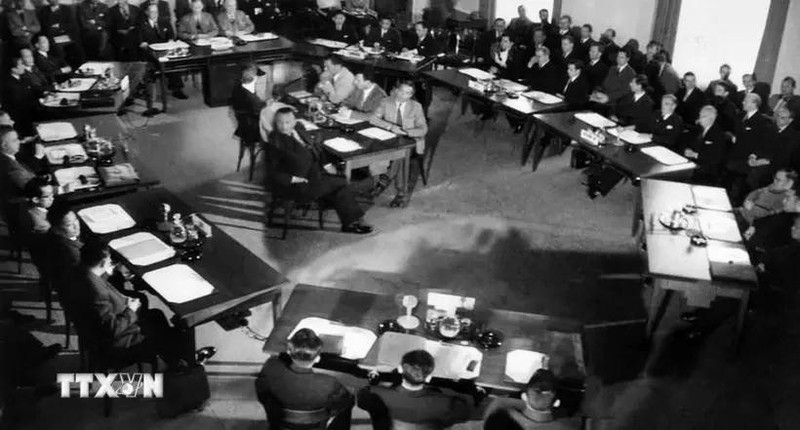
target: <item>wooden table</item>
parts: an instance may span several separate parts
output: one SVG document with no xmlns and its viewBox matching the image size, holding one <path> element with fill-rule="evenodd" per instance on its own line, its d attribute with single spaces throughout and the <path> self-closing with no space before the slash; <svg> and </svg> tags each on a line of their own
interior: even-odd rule
<svg viewBox="0 0 800 430">
<path fill-rule="evenodd" d="M 657 328 L 673 291 L 681 292 L 690 306 L 708 308 L 716 297 L 728 297 L 740 300 L 736 329 L 736 343 L 741 335 L 751 291 L 757 287 L 755 270 L 751 264 L 736 223 L 725 189 L 645 178 L 642 182 L 640 199 L 634 214 L 634 230 L 646 244 L 649 276 L 653 277 L 655 288 L 651 299 L 647 333 L 652 334 Z M 687 204 L 698 207 L 696 214 L 686 215 L 690 221 L 686 230 L 671 231 L 662 225 L 658 218 L 663 214 L 671 215 L 675 209 L 681 211 Z M 690 236 L 700 232 L 709 239 L 706 248 L 692 245 Z M 743 258 L 727 257 L 721 254 L 732 251 Z"/>
<path fill-rule="evenodd" d="M 688 179 L 697 165 L 691 162 L 675 165 L 665 165 L 638 150 L 639 147 L 653 146 L 649 144 L 640 145 L 632 152 L 627 150 L 625 146 L 616 146 L 608 144 L 598 147 L 581 138 L 580 131 L 591 126 L 575 118 L 575 112 L 559 112 L 534 115 L 536 122 L 558 134 L 577 143 L 578 147 L 592 154 L 600 159 L 605 163 L 621 171 L 635 183 L 644 178 L 668 177 L 674 179 Z M 605 132 L 606 136 L 606 142 L 612 142 L 617 138 Z M 539 161 L 534 149 L 534 171 Z M 542 146 L 543 142 L 535 142 L 535 146 Z"/>
<path fill-rule="evenodd" d="M 487 328 L 501 331 L 506 337 L 502 346 L 493 350 L 485 350 L 480 375 L 475 382 L 479 386 L 505 391 L 520 391 L 524 386 L 505 378 L 505 360 L 507 352 L 517 349 L 538 351 L 550 355 L 550 367 L 560 379 L 583 379 L 585 370 L 581 338 L 582 325 L 574 321 L 526 313 L 494 309 L 477 309 L 475 321 L 485 321 Z M 266 353 L 275 354 L 286 351 L 286 338 L 302 319 L 313 316 L 339 322 L 343 324 L 375 330 L 381 321 L 394 318 L 402 314 L 400 297 L 382 295 L 308 285 L 297 285 L 292 293 L 263 349 Z M 414 313 L 424 321 L 425 294 L 421 294 L 422 298 Z M 319 364 L 325 368 L 324 360 Z"/>
<path fill-rule="evenodd" d="M 161 298 L 175 313 L 182 327 L 191 328 L 231 313 L 271 301 L 278 304 L 281 288 L 287 281 L 285 277 L 222 230 L 206 220 L 212 229 L 212 235 L 203 246 L 202 259 L 194 262 L 184 262 L 214 286 L 216 291 L 209 295 L 180 304 L 166 302 L 151 286 L 149 290 Z M 171 206 L 173 213 L 178 212 L 185 216 L 196 211 L 166 189 L 157 188 L 152 190 L 125 195 L 103 201 L 102 204 L 114 203 L 120 205 L 138 224 L 133 228 L 98 236 L 105 242 L 141 231 L 148 231 L 160 237 L 167 244 L 170 240 L 154 229 L 161 203 L 166 203 Z M 182 262 L 179 256 L 144 267 L 136 266 L 117 256 L 137 278 L 152 270 Z M 75 210 L 95 205 L 82 205 Z"/>
<path fill-rule="evenodd" d="M 408 79 L 416 79 L 417 75 L 427 70 L 430 70 L 435 62 L 436 58 L 428 58 L 417 63 L 414 63 L 400 59 L 396 59 L 385 55 L 375 56 L 368 56 L 364 59 L 343 55 L 339 57 L 352 68 L 353 74 L 360 70 L 369 69 L 374 70 L 378 75 L 388 77 Z M 304 40 L 294 41 L 292 57 L 297 60 L 321 63 L 323 59 L 333 54 L 336 50 L 323 46 L 314 44 Z"/>
<path fill-rule="evenodd" d="M 136 183 L 111 186 L 102 185 L 93 189 L 80 190 L 57 196 L 58 201 L 65 201 L 71 204 L 82 204 L 111 197 L 157 186 L 161 182 L 141 166 L 130 152 L 126 153 L 123 148 L 117 147 L 114 160 L 114 164 L 125 163 L 133 164 L 139 176 L 140 180 Z M 65 121 L 72 124 L 79 134 L 78 138 L 55 142 L 46 142 L 42 144 L 46 147 L 69 143 L 78 143 L 83 131 L 84 126 L 88 125 L 96 129 L 98 137 L 107 139 L 115 143 L 119 136 L 125 137 L 127 133 L 120 120 L 116 114 L 106 114 L 72 119 Z M 52 172 L 64 166 L 51 166 Z M 92 160 L 80 165 L 93 165 Z"/>
</svg>

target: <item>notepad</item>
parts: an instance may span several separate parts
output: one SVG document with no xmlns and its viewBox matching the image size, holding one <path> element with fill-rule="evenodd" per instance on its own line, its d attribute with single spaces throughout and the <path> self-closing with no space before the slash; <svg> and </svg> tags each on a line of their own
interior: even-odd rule
<svg viewBox="0 0 800 430">
<path fill-rule="evenodd" d="M 615 127 L 618 125 L 616 123 L 596 113 L 592 112 L 581 112 L 574 115 L 575 118 L 596 128 L 600 128 L 604 129 L 610 127 Z"/>
<path fill-rule="evenodd" d="M 514 382 L 521 383 L 527 383 L 536 371 L 546 367 L 547 363 L 547 355 L 537 352 L 517 349 L 507 353 L 505 365 L 505 375 Z"/>
<path fill-rule="evenodd" d="M 537 101 L 541 103 L 550 105 L 559 103 L 563 101 L 560 97 L 547 93 L 539 91 L 528 91 L 530 92 L 523 93 L 523 96 Z"/>
<path fill-rule="evenodd" d="M 152 234 L 147 232 L 139 232 L 131 235 L 116 239 L 109 242 L 109 247 L 115 250 L 124 258 L 132 264 L 139 266 L 148 266 L 175 256 L 175 250 L 160 239 Z"/>
<path fill-rule="evenodd" d="M 636 145 L 650 143 L 651 139 L 644 135 L 633 130 L 627 130 L 623 129 L 621 132 L 619 128 L 613 128 L 607 130 L 609 134 L 619 138 L 624 141 L 628 143 Z"/>
<path fill-rule="evenodd" d="M 475 68 L 464 68 L 462 69 L 458 69 L 458 72 L 466 75 L 478 80 L 489 80 L 494 79 L 494 75 L 488 72 Z"/>
<path fill-rule="evenodd" d="M 322 46 L 327 47 L 333 49 L 342 49 L 348 46 L 348 44 L 343 42 L 335 41 L 326 39 L 318 38 L 310 39 L 309 38 L 308 42 L 313 44 Z"/>
<path fill-rule="evenodd" d="M 696 215 L 701 230 L 708 239 L 730 242 L 742 242 L 742 237 L 735 218 L 732 212 L 726 212 L 712 211 L 700 209 Z"/>
<path fill-rule="evenodd" d="M 215 292 L 214 287 L 199 274 L 190 267 L 184 264 L 176 264 L 145 273 L 141 278 L 149 285 L 165 300 L 171 303 L 181 304 L 207 296 Z"/>
<path fill-rule="evenodd" d="M 37 134 L 43 142 L 51 142 L 76 138 L 77 136 L 77 132 L 73 124 L 66 122 L 55 122 L 51 123 L 40 124 L 36 126 Z"/>
<path fill-rule="evenodd" d="M 291 338 L 298 330 L 306 328 L 312 330 L 320 337 L 324 336 L 331 341 L 325 341 L 323 345 L 323 352 L 335 354 L 347 359 L 356 360 L 360 360 L 367 356 L 370 349 L 377 339 L 377 337 L 372 331 L 363 328 L 347 326 L 336 322 L 321 318 L 315 317 L 307 317 L 300 321 L 287 338 Z"/>
<path fill-rule="evenodd" d="M 351 140 L 339 137 L 331 139 L 325 141 L 324 145 L 334 150 L 335 151 L 343 153 L 352 152 L 362 149 L 361 145 Z"/>
<path fill-rule="evenodd" d="M 689 160 L 682 156 L 662 146 L 652 146 L 652 147 L 641 148 L 642 153 L 646 154 L 660 163 L 669 166 L 682 164 L 690 162 Z"/>
<path fill-rule="evenodd" d="M 269 40 L 277 39 L 279 36 L 269 32 L 260 33 L 237 36 L 242 40 L 246 42 L 253 42 Z"/>
<path fill-rule="evenodd" d="M 52 165 L 63 165 L 66 157 L 71 164 L 79 164 L 85 162 L 88 158 L 88 157 L 82 145 L 75 143 L 70 143 L 68 144 L 56 145 L 45 148 L 45 154 L 49 163 Z"/>
<path fill-rule="evenodd" d="M 397 135 L 393 133 L 377 127 L 372 127 L 359 131 L 358 133 L 366 137 L 374 139 L 383 141 L 395 138 Z"/>
<path fill-rule="evenodd" d="M 90 207 L 81 210 L 76 213 L 92 232 L 98 234 L 106 234 L 134 227 L 136 223 L 122 207 L 116 204 L 107 204 Z"/>
<path fill-rule="evenodd" d="M 178 49 L 185 49 L 190 47 L 186 42 L 178 40 L 179 41 L 170 41 L 161 43 L 149 44 L 149 48 L 155 51 L 166 51 Z"/>
</svg>

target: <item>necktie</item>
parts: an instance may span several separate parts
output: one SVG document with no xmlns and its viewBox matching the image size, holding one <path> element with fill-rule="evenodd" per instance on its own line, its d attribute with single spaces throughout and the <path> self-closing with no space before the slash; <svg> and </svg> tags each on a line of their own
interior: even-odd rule
<svg viewBox="0 0 800 430">
<path fill-rule="evenodd" d="M 567 91 L 571 82 L 573 81 L 569 80 L 568 81 L 565 86 L 563 91 L 564 93 L 565 95 Z"/>
<path fill-rule="evenodd" d="M 402 128 L 403 123 L 402 112 L 402 103 L 398 103 L 396 115 L 396 123 L 398 126 Z"/>
</svg>

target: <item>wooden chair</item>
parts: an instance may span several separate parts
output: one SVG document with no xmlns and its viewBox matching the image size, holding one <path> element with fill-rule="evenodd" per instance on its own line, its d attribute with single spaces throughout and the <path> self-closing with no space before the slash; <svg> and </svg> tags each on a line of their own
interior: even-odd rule
<svg viewBox="0 0 800 430">
<path fill-rule="evenodd" d="M 253 180 L 254 169 L 258 155 L 263 150 L 263 143 L 259 137 L 258 126 L 258 118 L 253 118 L 252 116 L 242 112 L 234 112 L 235 118 L 237 122 L 237 130 L 244 130 L 244 132 L 240 132 L 238 136 L 239 140 L 239 150 L 236 171 L 240 171 L 242 160 L 247 152 L 249 155 L 249 181 Z"/>
<path fill-rule="evenodd" d="M 288 230 L 293 211 L 300 208 L 305 216 L 309 210 L 316 210 L 318 213 L 318 222 L 320 230 L 324 230 L 324 223 L 326 207 L 321 201 L 303 204 L 299 204 L 292 199 L 275 193 L 272 193 L 267 215 L 267 227 L 270 228 L 274 225 L 273 221 L 275 213 L 278 208 L 282 209 L 283 220 L 281 240 L 285 240 L 288 234 Z"/>
</svg>

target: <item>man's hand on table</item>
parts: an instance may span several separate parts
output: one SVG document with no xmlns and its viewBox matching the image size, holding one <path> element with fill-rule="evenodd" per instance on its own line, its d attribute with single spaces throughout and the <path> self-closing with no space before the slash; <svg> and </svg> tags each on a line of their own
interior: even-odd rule
<svg viewBox="0 0 800 430">
<path fill-rule="evenodd" d="M 324 164 L 323 168 L 325 171 L 327 173 L 331 175 L 335 175 L 338 173 L 336 168 L 335 167 L 332 163 L 329 163 L 325 165 Z"/>
<path fill-rule="evenodd" d="M 291 184 L 304 184 L 308 183 L 308 180 L 305 178 L 294 176 L 292 176 L 291 179 Z"/>
<path fill-rule="evenodd" d="M 140 309 L 141 305 L 141 301 L 139 299 L 135 298 L 128 297 L 126 305 L 127 305 L 127 308 L 134 312 L 136 312 Z"/>
</svg>

